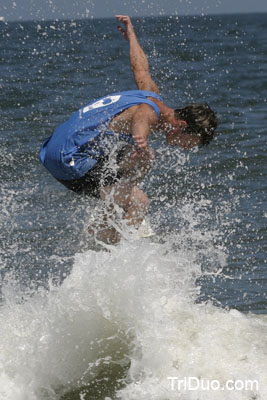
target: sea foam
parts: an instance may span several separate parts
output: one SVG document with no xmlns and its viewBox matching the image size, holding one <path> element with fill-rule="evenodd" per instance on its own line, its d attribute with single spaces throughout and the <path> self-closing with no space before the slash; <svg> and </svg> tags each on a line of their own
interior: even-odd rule
<svg viewBox="0 0 267 400">
<path fill-rule="evenodd" d="M 4 288 L 4 302 L 1 308 L 0 321 L 1 330 L 0 387 L 0 400 L 23 400 L 60 399 L 67 392 L 83 390 L 80 398 L 86 398 L 86 388 L 98 379 L 116 386 L 114 371 L 120 369 L 120 389 L 113 393 L 113 398 L 130 399 L 213 399 L 232 399 L 236 400 L 265 399 L 267 392 L 267 321 L 265 317 L 244 315 L 235 310 L 229 311 L 208 304 L 196 304 L 199 288 L 195 284 L 195 280 L 201 273 L 200 266 L 194 262 L 196 249 L 173 248 L 173 243 L 179 241 L 179 235 L 173 236 L 163 243 L 154 243 L 148 239 L 124 240 L 110 251 L 96 251 L 90 250 L 76 254 L 72 271 L 62 284 L 57 286 L 51 285 L 49 290 L 40 289 L 18 302 L 16 283 L 9 279 Z M 182 379 L 191 377 L 218 381 L 222 386 L 229 380 L 258 380 L 258 390 L 210 391 L 177 389 L 171 385 L 170 377 Z"/>
</svg>

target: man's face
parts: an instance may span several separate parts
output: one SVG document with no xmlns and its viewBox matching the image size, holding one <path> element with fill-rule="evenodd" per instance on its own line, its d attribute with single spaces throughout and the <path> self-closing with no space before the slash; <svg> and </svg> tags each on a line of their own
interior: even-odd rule
<svg viewBox="0 0 267 400">
<path fill-rule="evenodd" d="M 194 147 L 201 145 L 202 141 L 202 137 L 195 134 L 188 134 L 184 133 L 184 130 L 186 126 L 186 122 L 184 121 L 175 121 L 174 124 L 170 124 L 166 125 L 165 133 L 166 137 L 167 144 L 180 147 L 181 148 L 185 150 L 189 150 L 193 148 Z"/>
</svg>

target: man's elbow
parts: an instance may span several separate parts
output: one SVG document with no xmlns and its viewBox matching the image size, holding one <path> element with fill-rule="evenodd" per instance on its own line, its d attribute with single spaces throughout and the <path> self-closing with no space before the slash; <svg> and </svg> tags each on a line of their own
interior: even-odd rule
<svg viewBox="0 0 267 400">
<path fill-rule="evenodd" d="M 142 76 L 135 76 L 135 78 L 136 84 L 139 90 L 142 90 L 151 91 L 157 94 L 159 94 L 159 90 L 157 85 L 156 84 L 151 78 L 149 75 L 148 77 Z"/>
</svg>

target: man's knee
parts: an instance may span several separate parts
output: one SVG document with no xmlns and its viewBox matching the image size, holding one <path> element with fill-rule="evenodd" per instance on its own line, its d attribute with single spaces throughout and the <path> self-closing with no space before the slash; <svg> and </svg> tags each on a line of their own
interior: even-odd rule
<svg viewBox="0 0 267 400">
<path fill-rule="evenodd" d="M 130 199 L 131 202 L 135 204 L 137 204 L 145 208 L 148 208 L 150 204 L 150 201 L 147 195 L 140 189 L 136 186 L 134 186 L 131 192 Z"/>
<path fill-rule="evenodd" d="M 149 172 L 153 165 L 154 159 L 154 151 L 150 148 L 145 151 L 141 151 L 139 152 L 134 160 L 134 163 L 132 169 L 130 173 L 133 177 L 137 179 L 137 182 L 141 179 Z"/>
</svg>

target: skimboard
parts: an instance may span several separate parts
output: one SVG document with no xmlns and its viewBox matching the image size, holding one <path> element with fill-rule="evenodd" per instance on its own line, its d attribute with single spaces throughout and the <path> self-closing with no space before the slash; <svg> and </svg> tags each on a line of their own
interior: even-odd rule
<svg viewBox="0 0 267 400">
<path fill-rule="evenodd" d="M 147 238 L 155 235 L 155 233 L 152 228 L 148 219 L 146 217 L 142 222 L 140 226 L 137 230 L 137 233 L 143 238 Z M 89 225 L 88 230 L 89 234 L 94 234 L 96 222 L 95 216 L 93 215 L 91 215 L 89 221 L 90 227 Z"/>
<path fill-rule="evenodd" d="M 141 237 L 146 238 L 150 237 L 155 235 L 155 233 L 152 228 L 148 220 L 148 219 L 145 218 L 142 222 L 141 226 L 139 227 L 138 232 L 139 233 Z"/>
</svg>

